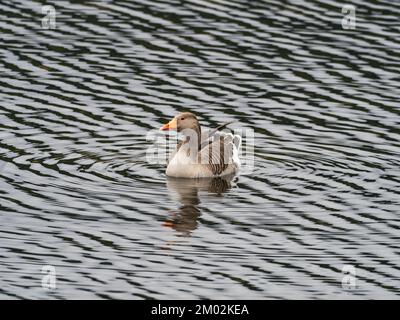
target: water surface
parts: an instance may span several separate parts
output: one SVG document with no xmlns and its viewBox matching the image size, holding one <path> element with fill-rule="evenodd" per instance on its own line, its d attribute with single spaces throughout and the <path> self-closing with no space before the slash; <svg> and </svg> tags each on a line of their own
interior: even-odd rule
<svg viewBox="0 0 400 320">
<path fill-rule="evenodd" d="M 0 235 L 0 298 L 56 298 L 188 299 L 363 298 L 398 298 L 400 293 L 400 199 L 400 113 L 399 109 L 400 79 L 400 3 L 393 1 L 350 1 L 356 8 L 356 29 L 342 29 L 342 1 L 279 1 L 206 0 L 108 1 L 56 1 L 56 29 L 42 29 L 42 1 L 24 0 L 0 1 Z M 213 127 L 225 121 L 236 121 L 233 127 L 251 128 L 255 131 L 254 170 L 231 180 L 183 181 L 165 178 L 163 165 L 147 163 L 145 155 L 150 142 L 145 139 L 148 131 L 161 126 L 181 110 L 196 112 L 204 126 Z M 58 287 L 53 291 L 41 287 L 41 268 L 46 265 L 55 266 Z M 346 264 L 356 268 L 356 288 L 342 289 L 343 269 Z"/>
</svg>

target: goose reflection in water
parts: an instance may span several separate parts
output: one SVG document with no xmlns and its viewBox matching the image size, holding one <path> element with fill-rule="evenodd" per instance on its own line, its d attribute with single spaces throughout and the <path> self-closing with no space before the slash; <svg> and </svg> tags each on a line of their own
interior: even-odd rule
<svg viewBox="0 0 400 320">
<path fill-rule="evenodd" d="M 201 200 L 201 193 L 206 193 L 218 196 L 222 196 L 226 192 L 231 189 L 234 183 L 234 176 L 225 176 L 223 177 L 209 178 L 193 179 L 175 178 L 167 177 L 167 187 L 172 198 L 174 200 L 178 201 L 180 206 L 177 210 L 172 210 L 169 212 L 169 216 L 163 225 L 173 229 L 185 236 L 190 236 L 191 232 L 198 228 L 198 220 L 201 214 L 201 211 L 199 207 Z"/>
</svg>

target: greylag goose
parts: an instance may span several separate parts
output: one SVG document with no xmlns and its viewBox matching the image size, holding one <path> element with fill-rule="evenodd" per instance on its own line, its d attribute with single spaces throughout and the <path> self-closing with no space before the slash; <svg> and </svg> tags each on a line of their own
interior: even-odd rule
<svg viewBox="0 0 400 320">
<path fill-rule="evenodd" d="M 166 175 L 171 177 L 190 178 L 204 178 L 217 177 L 234 174 L 240 169 L 239 151 L 241 144 L 241 136 L 218 131 L 231 123 L 226 123 L 213 130 L 206 132 L 202 132 L 198 119 L 193 113 L 185 112 L 177 115 L 171 121 L 160 128 L 160 130 L 174 130 L 181 133 L 184 138 L 178 143 L 174 152 L 170 155 L 166 171 Z"/>
</svg>

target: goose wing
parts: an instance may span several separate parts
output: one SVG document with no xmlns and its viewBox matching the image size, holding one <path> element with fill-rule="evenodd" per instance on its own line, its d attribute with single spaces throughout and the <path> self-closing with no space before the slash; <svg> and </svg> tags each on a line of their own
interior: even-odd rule
<svg viewBox="0 0 400 320">
<path fill-rule="evenodd" d="M 219 131 L 220 130 L 225 129 L 223 128 L 236 121 L 229 121 L 231 122 L 227 122 L 220 125 L 216 128 L 212 129 L 209 129 L 204 132 L 202 132 L 201 139 L 201 143 L 200 150 L 204 148 L 206 146 L 214 140 L 212 140 L 214 136 L 214 135 L 218 133 Z"/>
<path fill-rule="evenodd" d="M 212 139 L 209 143 L 204 146 L 199 152 L 199 157 L 198 161 L 202 164 L 206 166 L 214 175 L 220 175 L 227 169 L 228 165 L 236 165 L 235 155 L 238 150 L 240 146 L 240 138 L 239 136 L 228 133 L 221 132 L 216 130 L 213 134 Z"/>
</svg>

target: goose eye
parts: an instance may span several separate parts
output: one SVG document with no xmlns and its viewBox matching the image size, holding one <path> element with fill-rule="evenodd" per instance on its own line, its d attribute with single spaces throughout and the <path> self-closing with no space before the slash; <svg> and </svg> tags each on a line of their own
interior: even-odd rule
<svg viewBox="0 0 400 320">
<path fill-rule="evenodd" d="M 185 120 L 185 118 L 181 118 L 181 120 Z"/>
</svg>

